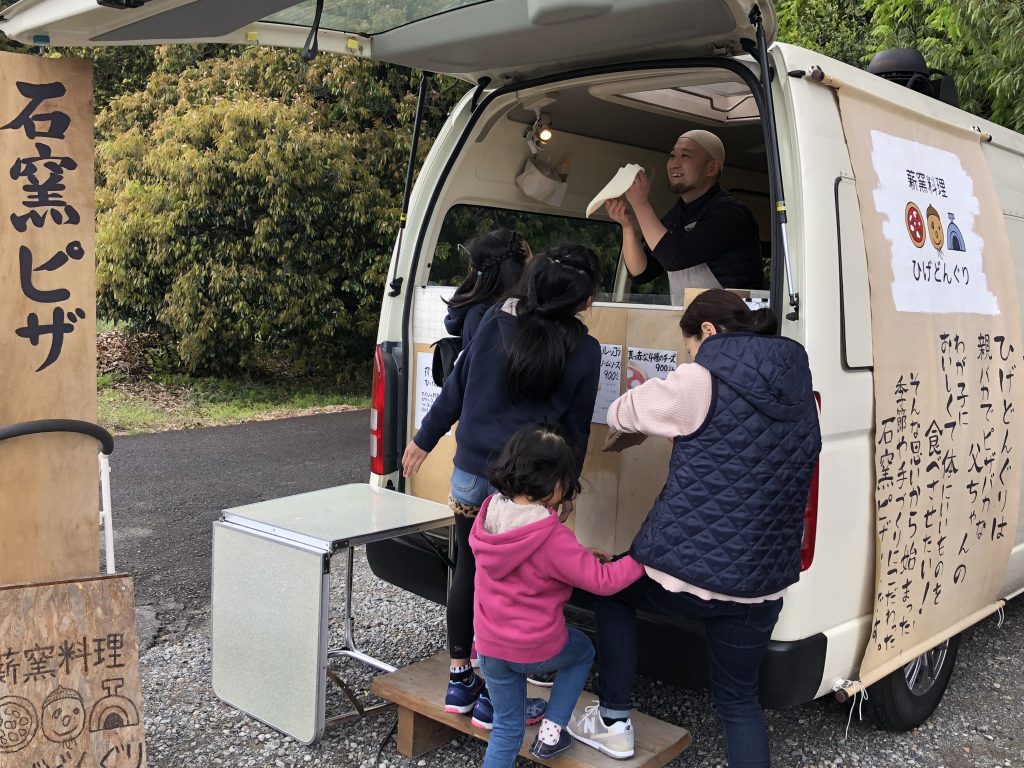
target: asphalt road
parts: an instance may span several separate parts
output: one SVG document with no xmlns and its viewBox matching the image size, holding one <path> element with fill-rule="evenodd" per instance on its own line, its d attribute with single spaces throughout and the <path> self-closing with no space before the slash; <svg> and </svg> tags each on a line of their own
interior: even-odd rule
<svg viewBox="0 0 1024 768">
<path fill-rule="evenodd" d="M 228 426 L 117 438 L 111 460 L 116 566 L 135 577 L 136 605 L 155 611 L 160 633 L 176 635 L 207 619 L 210 596 L 212 522 L 227 508 L 350 482 L 365 482 L 369 474 L 369 416 L 365 410 Z"/>
</svg>

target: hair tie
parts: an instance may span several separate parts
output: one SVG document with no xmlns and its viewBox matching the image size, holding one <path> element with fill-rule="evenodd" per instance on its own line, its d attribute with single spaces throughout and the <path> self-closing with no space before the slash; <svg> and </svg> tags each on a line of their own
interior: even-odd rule
<svg viewBox="0 0 1024 768">
<path fill-rule="evenodd" d="M 556 257 L 549 257 L 552 263 L 575 270 L 575 271 L 588 277 L 592 276 L 587 270 L 564 261 Z"/>
</svg>

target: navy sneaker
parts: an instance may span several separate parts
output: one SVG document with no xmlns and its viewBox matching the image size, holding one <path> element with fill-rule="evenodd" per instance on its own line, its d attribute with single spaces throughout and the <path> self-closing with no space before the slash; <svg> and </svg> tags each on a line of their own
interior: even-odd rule
<svg viewBox="0 0 1024 768">
<path fill-rule="evenodd" d="M 493 704 L 485 691 L 479 697 L 474 708 L 471 723 L 477 727 L 488 730 L 493 729 Z M 526 725 L 532 725 L 540 722 L 544 717 L 547 702 L 543 699 L 537 698 L 528 698 L 526 704 Z"/>
<path fill-rule="evenodd" d="M 445 701 L 444 712 L 458 714 L 466 714 L 473 710 L 485 689 L 485 681 L 480 677 L 474 674 L 468 682 L 461 682 L 449 681 Z"/>
<path fill-rule="evenodd" d="M 562 754 L 572 746 L 574 739 L 564 727 L 560 733 L 558 742 L 554 745 L 550 745 L 540 740 L 538 735 L 530 749 L 530 754 L 539 760 L 548 760 Z"/>
</svg>

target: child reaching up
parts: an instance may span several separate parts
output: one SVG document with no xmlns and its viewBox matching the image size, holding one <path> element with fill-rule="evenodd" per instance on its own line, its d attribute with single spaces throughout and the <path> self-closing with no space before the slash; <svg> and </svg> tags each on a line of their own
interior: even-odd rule
<svg viewBox="0 0 1024 768">
<path fill-rule="evenodd" d="M 593 647 L 585 633 L 566 625 L 562 609 L 576 586 L 602 596 L 615 593 L 642 577 L 644 568 L 628 556 L 611 563 L 580 545 L 572 531 L 560 521 L 557 509 L 562 501 L 571 500 L 579 490 L 578 471 L 573 446 L 551 426 L 526 425 L 509 439 L 491 471 L 490 482 L 498 492 L 485 499 L 470 533 L 470 544 L 476 560 L 474 611 L 474 628 L 478 655 L 494 711 L 493 731 L 484 758 L 484 768 L 511 768 L 524 738 L 527 675 L 557 672 L 540 732 L 530 751 L 538 759 L 547 760 L 569 749 L 574 741 L 566 728 L 595 658 Z"/>
</svg>

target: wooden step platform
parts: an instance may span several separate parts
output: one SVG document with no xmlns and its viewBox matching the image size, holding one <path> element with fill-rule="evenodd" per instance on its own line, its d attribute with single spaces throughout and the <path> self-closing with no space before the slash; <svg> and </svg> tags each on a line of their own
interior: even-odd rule
<svg viewBox="0 0 1024 768">
<path fill-rule="evenodd" d="M 445 713 L 443 707 L 443 698 L 447 683 L 449 662 L 447 654 L 442 653 L 375 679 L 372 685 L 373 693 L 397 704 L 399 713 L 397 739 L 398 751 L 406 757 L 414 758 L 448 742 L 460 731 L 486 742 L 490 732 L 471 725 L 470 716 Z M 575 744 L 569 751 L 549 762 L 540 763 L 561 768 L 661 768 L 690 746 L 691 738 L 687 730 L 634 711 L 632 719 L 635 735 L 635 755 L 630 760 L 616 760 L 580 743 Z M 528 727 L 520 755 L 537 762 L 527 753 L 534 740 L 538 725 Z M 577 703 L 576 713 L 580 713 L 597 698 L 585 690 Z M 529 696 L 547 698 L 549 690 L 529 685 Z"/>
</svg>

